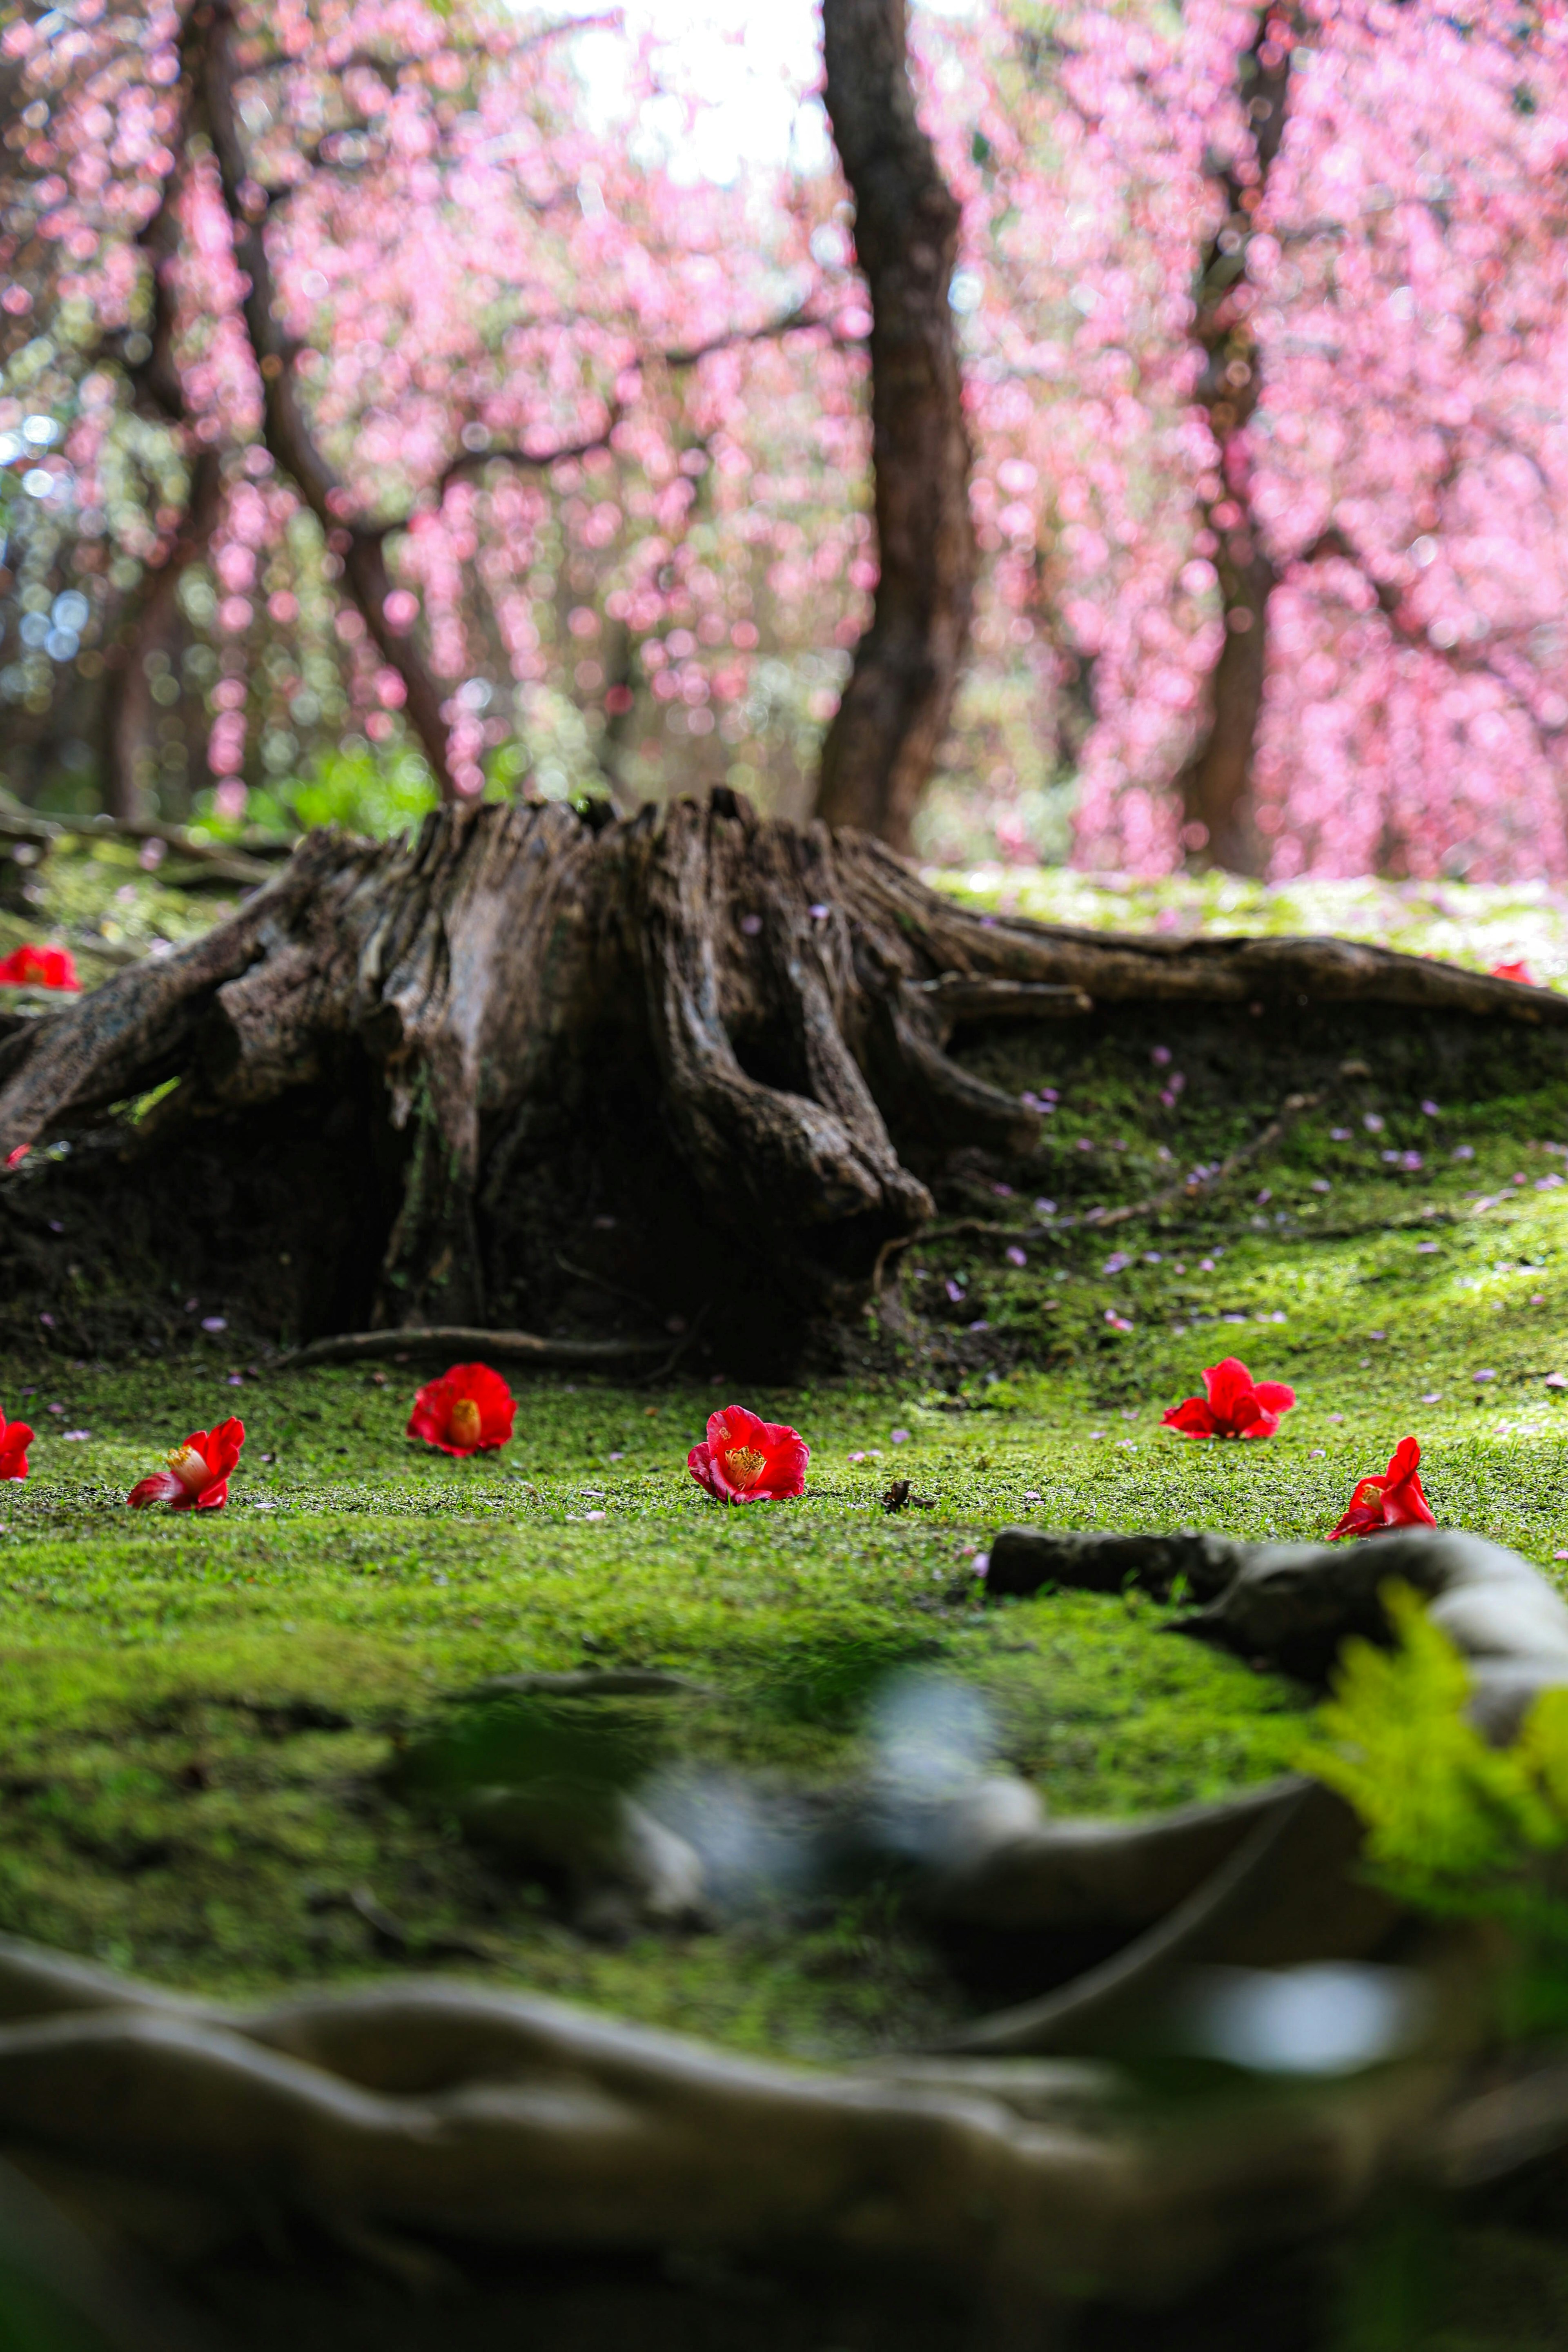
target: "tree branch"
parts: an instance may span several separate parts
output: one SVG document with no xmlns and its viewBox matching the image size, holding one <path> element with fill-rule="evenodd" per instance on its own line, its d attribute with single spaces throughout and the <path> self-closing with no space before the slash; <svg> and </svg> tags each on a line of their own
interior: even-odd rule
<svg viewBox="0 0 1568 2352">
<path fill-rule="evenodd" d="M 481 450 L 466 450 L 449 461 L 437 478 L 435 488 L 437 504 L 440 505 L 449 487 L 456 481 L 480 471 L 494 462 L 526 469 L 546 472 L 557 465 L 580 458 L 608 446 L 624 413 L 622 403 L 614 400 L 608 404 L 605 421 L 600 432 L 542 452 L 531 451 L 519 445 L 493 446 Z M 407 526 L 401 520 L 379 526 L 384 535 Z"/>
<path fill-rule="evenodd" d="M 833 331 L 834 321 L 811 311 L 804 303 L 779 317 L 752 328 L 731 328 L 690 347 L 662 352 L 659 356 L 664 365 L 675 371 L 689 369 L 718 352 L 778 339 L 793 331 L 818 329 Z"/>
<path fill-rule="evenodd" d="M 1295 561 L 1307 568 L 1330 556 L 1349 563 L 1369 588 L 1394 636 L 1405 646 L 1433 656 L 1461 674 L 1489 676 L 1510 694 L 1541 739 L 1557 730 L 1548 729 L 1531 708 L 1521 680 L 1501 667 L 1479 647 L 1445 646 L 1434 642 L 1426 629 L 1405 615 L 1405 591 L 1395 583 L 1378 578 L 1363 551 L 1358 550 L 1338 525 L 1328 526 Z"/>
<path fill-rule="evenodd" d="M 292 479 L 323 529 L 347 536 L 343 577 L 381 656 L 404 681 L 407 711 L 444 800 L 462 799 L 451 770 L 441 691 L 411 638 L 392 629 L 384 612 L 391 587 L 382 544 L 386 531 L 348 519 L 349 495 L 311 433 L 300 399 L 291 342 L 285 333 L 263 226 L 248 213 L 245 200 L 250 179 L 234 93 L 246 73 L 239 60 L 233 0 L 201 0 L 190 21 L 196 29 L 200 102 L 218 169 L 238 268 L 247 277 L 243 320 L 263 384 L 263 440 L 273 459 Z"/>
</svg>

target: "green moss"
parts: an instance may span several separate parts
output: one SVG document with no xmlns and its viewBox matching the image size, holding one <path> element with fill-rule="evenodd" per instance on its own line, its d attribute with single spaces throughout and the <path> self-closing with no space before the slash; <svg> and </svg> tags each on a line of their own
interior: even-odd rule
<svg viewBox="0 0 1568 2352">
<path fill-rule="evenodd" d="M 516 1441 L 501 1458 L 455 1465 L 403 1439 L 412 1370 L 282 1373 L 192 1305 L 179 1357 L 111 1366 L 70 1360 L 57 1337 L 89 1324 L 76 1244 L 31 1213 L 33 1263 L 58 1251 L 55 1326 L 0 1359 L 0 1406 L 39 1428 L 31 1481 L 0 1491 L 0 1654 L 9 1702 L 0 1742 L 0 1925 L 174 1981 L 230 1990 L 442 1958 L 758 2047 L 831 2052 L 931 2032 L 970 1998 L 903 1925 L 890 1889 L 691 1935 L 597 1944 L 460 1841 L 437 1805 L 400 1798 L 385 1765 L 457 1696 L 499 1670 L 623 1664 L 677 1667 L 705 1686 L 672 1711 L 670 1738 L 689 1759 L 821 1792 L 856 1773 L 865 1703 L 880 1675 L 916 1663 L 971 1678 L 988 1694 L 1005 1755 L 1058 1810 L 1140 1809 L 1208 1795 L 1279 1770 L 1300 1748 L 1306 1693 L 1172 1634 L 1170 1614 L 1136 1597 L 1058 1596 L 984 1609 L 973 1560 L 1008 1520 L 1113 1528 L 1204 1526 L 1247 1537 L 1314 1538 L 1411 1430 L 1437 1517 L 1494 1536 L 1555 1574 L 1568 1554 L 1564 1397 L 1546 1378 L 1568 1370 L 1567 1090 L 1549 1040 L 1342 1017 L 1281 1038 L 1262 1024 L 1131 1023 L 999 1035 L 967 1057 L 999 1083 L 1057 1094 L 1033 1160 L 1013 1166 L 973 1155 L 945 1179 L 940 1223 L 901 1262 L 909 1328 L 867 1351 L 887 1372 L 746 1396 L 812 1443 L 811 1487 L 800 1504 L 725 1512 L 684 1471 L 709 1410 L 737 1392 L 722 1374 L 658 1391 L 527 1381 Z M 1220 1448 L 1183 1443 L 1158 1420 L 1226 1352 L 1296 1386 L 1300 1403 L 1268 1444 Z M 121 1497 L 170 1444 L 235 1409 L 250 1433 L 227 1510 L 200 1518 L 129 1515 Z M 1051 1227 L 1037 1199 L 1075 1213 L 1139 1201 L 1247 1143 L 1298 1087 L 1321 1096 L 1266 1156 L 1213 1191 L 1107 1231 Z M 405 1927 L 405 1948 L 389 1950 L 352 1899 L 365 1889 Z M 895 1473 L 932 1506 L 887 1515 L 879 1497 Z"/>
<path fill-rule="evenodd" d="M 569 1933 L 538 1896 L 507 1883 L 455 1840 L 437 1811 L 399 1801 L 382 1775 L 391 1745 L 488 1674 L 523 1667 L 637 1663 L 680 1668 L 710 1689 L 679 1709 L 679 1744 L 689 1759 L 826 1788 L 855 1770 L 863 1696 L 882 1670 L 916 1658 L 977 1679 L 993 1696 L 1005 1753 L 1062 1806 L 1161 1804 L 1279 1769 L 1298 1737 L 1300 1694 L 1166 1633 L 1147 1602 L 1079 1596 L 984 1612 L 971 1559 L 1032 1477 L 1048 1476 L 1068 1517 L 1135 1522 L 1142 1508 L 1135 1464 L 1055 1436 L 1035 1413 L 1007 1425 L 900 1406 L 920 1433 L 894 1450 L 888 1396 L 823 1391 L 758 1399 L 808 1430 L 816 1447 L 811 1494 L 797 1506 L 726 1513 L 689 1481 L 683 1456 L 713 1397 L 531 1386 L 510 1456 L 459 1465 L 405 1447 L 403 1391 L 346 1370 L 247 1381 L 239 1395 L 198 1364 L 115 1372 L 61 1367 L 34 1396 L 12 1361 L 0 1393 L 42 1427 L 32 1479 L 0 1502 L 0 1638 L 10 1702 L 0 1755 L 8 1814 L 0 1859 L 0 1924 L 176 1981 L 226 1987 L 365 1968 L 378 1956 L 351 1896 L 367 1885 L 426 1953 L 478 1929 L 503 1975 L 757 2044 L 826 2050 L 932 2022 L 963 1999 L 879 1895 L 820 1920 L 762 1919 L 711 1935 L 606 1949 Z M 161 1449 L 232 1404 L 247 1418 L 247 1448 L 223 1515 L 131 1517 L 120 1498 Z M 937 1508 L 889 1517 L 878 1500 L 894 1452 Z"/>
<path fill-rule="evenodd" d="M 927 2028 L 964 1999 L 879 1896 L 810 1924 L 766 1918 L 707 1936 L 595 1946 L 458 1843 L 437 1814 L 399 1802 L 382 1776 L 389 1749 L 450 1696 L 500 1670 L 619 1663 L 678 1667 L 711 1690 L 679 1709 L 679 1739 L 694 1759 L 824 1787 L 855 1769 L 861 1695 L 882 1665 L 917 1658 L 976 1679 L 991 1696 L 1006 1756 L 1061 1810 L 1168 1804 L 1278 1770 L 1300 1745 L 1302 1693 L 1166 1632 L 1167 1615 L 1144 1601 L 1068 1594 L 984 1611 L 971 1563 L 998 1523 L 1037 1517 L 1068 1527 L 1211 1526 L 1247 1536 L 1312 1537 L 1331 1524 L 1352 1482 L 1416 1427 L 1435 1508 L 1550 1563 L 1568 1543 L 1559 1396 L 1543 1386 L 1563 1324 L 1560 1195 L 1526 1189 L 1479 1215 L 1440 1178 L 1436 1254 L 1415 1255 L 1403 1186 L 1360 1169 L 1338 1233 L 1255 1236 L 1233 1215 L 1213 1276 L 1199 1275 L 1198 1243 L 1111 1282 L 1080 1231 L 1067 1362 L 954 1381 L 761 1393 L 752 1402 L 806 1431 L 815 1450 L 809 1495 L 797 1505 L 727 1513 L 689 1481 L 683 1455 L 721 1390 L 660 1392 L 532 1382 L 507 1454 L 461 1465 L 405 1445 L 407 1372 L 247 1373 L 216 1334 L 175 1364 L 110 1369 L 13 1358 L 0 1368 L 0 1399 L 40 1428 L 32 1479 L 0 1499 L 0 1635 L 10 1702 L 0 1757 L 7 1799 L 0 1908 L 4 1925 L 175 1981 L 229 1987 L 390 1964 L 350 1899 L 363 1885 L 407 1927 L 416 1958 L 477 1937 L 500 1975 L 758 2045 L 833 2050 Z M 1161 1432 L 1157 1415 L 1226 1346 L 1299 1386 L 1300 1405 L 1268 1445 L 1200 1447 Z M 223 1515 L 131 1517 L 120 1498 L 169 1444 L 237 1407 L 249 1437 Z M 1031 1272 L 970 1257 L 963 1271 L 1026 1321 Z M 894 1468 L 935 1507 L 888 1516 L 879 1498 Z M 1102 1339 L 1101 1289 L 1131 1310 L 1133 1330 Z M 1480 1140 L 1469 1179 L 1530 1155 Z M 1246 1328 L 1190 1318 L 1245 1311 Z"/>
</svg>

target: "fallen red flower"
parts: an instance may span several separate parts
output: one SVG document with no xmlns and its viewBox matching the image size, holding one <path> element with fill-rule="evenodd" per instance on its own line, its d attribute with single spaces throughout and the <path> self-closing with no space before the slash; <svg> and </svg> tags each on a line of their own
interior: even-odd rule
<svg viewBox="0 0 1568 2352">
<path fill-rule="evenodd" d="M 417 1392 L 405 1433 L 454 1456 L 464 1457 L 504 1445 L 512 1437 L 516 1402 L 502 1377 L 482 1362 L 452 1367 L 438 1379 L 424 1385 Z"/>
<path fill-rule="evenodd" d="M 25 1479 L 29 1475 L 26 1451 L 36 1433 L 26 1423 L 19 1422 L 7 1423 L 4 1414 L 0 1411 L 0 1482 Z"/>
<path fill-rule="evenodd" d="M 1490 976 L 1502 978 L 1523 985 L 1533 986 L 1537 984 L 1526 962 L 1521 959 L 1500 963 L 1490 968 Z"/>
<path fill-rule="evenodd" d="M 1415 1436 L 1406 1436 L 1397 1446 L 1385 1474 L 1365 1477 L 1356 1485 L 1347 1509 L 1326 1540 L 1334 1541 L 1345 1537 L 1362 1538 L 1412 1526 L 1433 1526 L 1436 1524 L 1423 1490 L 1419 1475 L 1420 1447 Z"/>
<path fill-rule="evenodd" d="M 1295 1391 L 1284 1383 L 1268 1381 L 1255 1382 L 1246 1364 L 1229 1357 L 1203 1373 L 1206 1397 L 1192 1397 L 1163 1413 L 1161 1423 L 1186 1436 L 1197 1438 L 1260 1439 L 1276 1433 L 1282 1414 L 1295 1406 Z"/>
<path fill-rule="evenodd" d="M 77 992 L 80 990 L 72 955 L 68 950 L 26 943 L 0 961 L 0 984 Z"/>
<path fill-rule="evenodd" d="M 174 1510 L 220 1508 L 227 1500 L 228 1480 L 245 1442 L 244 1423 L 232 1417 L 207 1432 L 198 1431 L 189 1436 L 183 1446 L 167 1455 L 167 1468 L 141 1480 L 127 1497 L 130 1507 L 139 1508 L 167 1501 Z"/>
<path fill-rule="evenodd" d="M 792 1427 L 766 1423 L 745 1407 L 730 1406 L 709 1417 L 707 1438 L 689 1452 L 687 1464 L 691 1475 L 716 1499 L 731 1503 L 795 1498 L 804 1491 L 809 1447 Z"/>
</svg>

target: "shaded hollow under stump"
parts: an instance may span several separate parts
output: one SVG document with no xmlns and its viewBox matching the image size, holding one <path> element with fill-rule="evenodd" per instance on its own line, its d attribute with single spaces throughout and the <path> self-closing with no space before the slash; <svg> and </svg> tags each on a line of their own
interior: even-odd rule
<svg viewBox="0 0 1568 2352">
<path fill-rule="evenodd" d="M 0 1018 L 0 1289 L 24 1301 L 41 1281 L 38 1243 L 68 1194 L 72 1250 L 93 1202 L 103 1213 L 82 1246 L 99 1321 L 77 1343 L 145 1339 L 135 1301 L 190 1291 L 261 1334 L 299 1343 L 426 1328 L 514 1336 L 511 1355 L 560 1363 L 657 1365 L 700 1333 L 703 1353 L 736 1370 L 778 1370 L 857 1342 L 869 1301 L 961 1157 L 1045 1178 L 1040 1112 L 973 1066 L 1020 1024 L 1050 1041 L 1179 1016 L 1217 1068 L 1278 1065 L 1278 1100 L 1314 1045 L 1331 1057 L 1365 1034 L 1458 1035 L 1503 1061 L 1529 1039 L 1561 1053 L 1568 1000 L 1424 959 L 1323 938 L 1172 941 L 1095 934 L 973 912 L 928 887 L 882 845 L 856 833 L 761 820 L 733 794 L 616 819 L 556 804 L 442 811 L 411 841 L 372 843 L 321 830 L 229 919 L 187 948 L 131 968 L 68 1008 Z"/>
</svg>

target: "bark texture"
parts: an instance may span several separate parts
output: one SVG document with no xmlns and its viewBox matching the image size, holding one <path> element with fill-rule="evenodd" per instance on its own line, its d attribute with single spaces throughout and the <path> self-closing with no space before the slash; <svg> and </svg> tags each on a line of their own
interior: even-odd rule
<svg viewBox="0 0 1568 2352">
<path fill-rule="evenodd" d="M 216 449 L 203 446 L 192 452 L 186 509 L 160 562 L 150 562 L 108 656 L 101 722 L 105 809 L 118 822 L 145 824 L 151 814 L 158 766 L 157 730 L 163 712 L 153 693 L 149 659 L 161 655 L 174 667 L 184 631 L 178 593 L 184 574 L 205 557 L 222 511 L 224 494 L 221 457 Z"/>
<path fill-rule="evenodd" d="M 1247 249 L 1284 129 L 1293 50 L 1275 37 L 1295 29 L 1295 6 L 1265 5 L 1259 11 L 1255 38 L 1241 60 L 1240 93 L 1254 128 L 1254 167 L 1247 178 L 1235 161 L 1215 172 L 1227 209 L 1200 260 L 1192 336 L 1204 357 L 1194 397 L 1205 411 L 1218 454 L 1219 488 L 1203 504 L 1204 527 L 1212 541 L 1226 627 L 1219 656 L 1206 681 L 1197 735 L 1177 782 L 1194 860 L 1252 875 L 1262 871 L 1265 859 L 1251 809 L 1253 757 L 1263 705 L 1268 602 L 1279 577 L 1252 508 L 1247 428 L 1262 395 L 1261 358 L 1247 280 Z"/>
<path fill-rule="evenodd" d="M 856 199 L 856 254 L 869 288 L 875 509 L 880 571 L 872 621 L 857 647 L 852 675 L 823 749 L 818 808 L 825 821 L 873 832 L 901 851 L 949 717 L 969 631 L 976 555 L 967 493 L 971 457 L 950 291 L 961 210 L 940 172 L 931 142 L 918 123 L 908 68 L 905 0 L 825 0 L 826 102 L 843 167 Z"/>
<path fill-rule="evenodd" d="M 1331 939 L 1147 941 L 980 917 L 926 887 L 876 840 L 766 821 L 724 793 L 619 821 L 555 804 L 441 811 L 413 841 L 371 843 L 318 832 L 236 916 L 184 950 L 132 967 L 68 1009 L 0 1029 L 0 1162 L 19 1166 L 33 1145 L 74 1133 L 73 1183 L 112 1182 L 123 1219 L 138 1181 L 153 1204 L 178 1191 L 186 1288 L 203 1213 L 239 1258 L 203 1278 L 258 1324 L 311 1341 L 346 1331 L 465 1326 L 575 1342 L 615 1331 L 642 1359 L 706 1314 L 723 1362 L 783 1362 L 807 1329 L 858 1325 L 879 1266 L 931 1215 L 932 1187 L 956 1150 L 1027 1160 L 1041 1139 L 1038 1111 L 963 1066 L 964 1044 L 1005 1024 L 1079 1022 L 1124 1005 L 1181 1004 L 1298 1031 L 1303 1008 L 1354 1003 L 1563 1028 L 1568 1001 L 1540 990 Z M 253 1286 L 288 1265 L 289 1297 Z M 174 1080 L 155 1108 L 124 1115 Z"/>
</svg>

